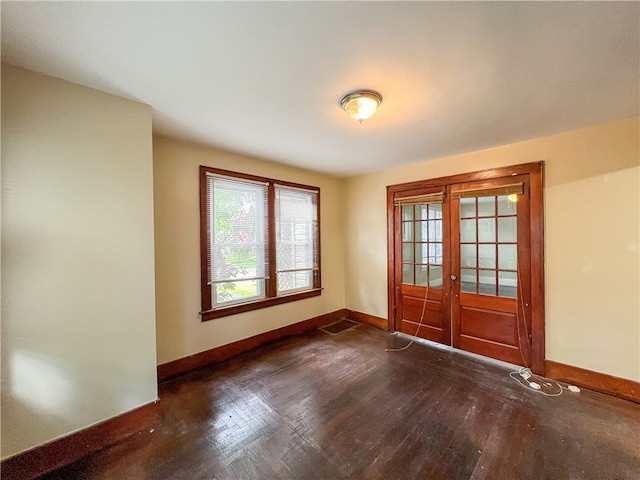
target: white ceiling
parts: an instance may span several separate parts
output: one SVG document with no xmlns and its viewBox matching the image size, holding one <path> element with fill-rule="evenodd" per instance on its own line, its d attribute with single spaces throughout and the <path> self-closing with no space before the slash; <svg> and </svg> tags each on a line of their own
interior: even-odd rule
<svg viewBox="0 0 640 480">
<path fill-rule="evenodd" d="M 2 61 L 144 102 L 153 107 L 153 126 L 155 133 L 190 140 L 222 149 L 346 177 L 639 115 L 640 55 L 640 2 L 485 2 L 254 2 L 2 2 Z M 376 89 L 385 97 L 377 115 L 361 124 L 347 117 L 338 105 L 342 95 L 356 88 Z"/>
</svg>

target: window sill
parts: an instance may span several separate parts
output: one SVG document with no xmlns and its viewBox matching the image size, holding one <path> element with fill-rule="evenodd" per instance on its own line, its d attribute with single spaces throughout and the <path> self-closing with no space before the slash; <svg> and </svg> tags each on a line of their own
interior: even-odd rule
<svg viewBox="0 0 640 480">
<path fill-rule="evenodd" d="M 256 301 L 228 306 L 202 312 L 200 312 L 202 321 L 206 321 L 237 314 L 277 305 L 304 299 L 313 297 L 320 296 L 322 292 L 322 288 L 314 289 L 265 299 L 261 299 Z"/>
</svg>

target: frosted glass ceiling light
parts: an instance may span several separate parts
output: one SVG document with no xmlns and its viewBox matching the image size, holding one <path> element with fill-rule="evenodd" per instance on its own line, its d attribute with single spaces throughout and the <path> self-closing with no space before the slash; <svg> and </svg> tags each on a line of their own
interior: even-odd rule
<svg viewBox="0 0 640 480">
<path fill-rule="evenodd" d="M 347 94 L 341 99 L 341 105 L 349 117 L 357 120 L 360 122 L 372 116 L 382 101 L 382 96 L 377 92 L 369 90 L 358 90 Z"/>
</svg>

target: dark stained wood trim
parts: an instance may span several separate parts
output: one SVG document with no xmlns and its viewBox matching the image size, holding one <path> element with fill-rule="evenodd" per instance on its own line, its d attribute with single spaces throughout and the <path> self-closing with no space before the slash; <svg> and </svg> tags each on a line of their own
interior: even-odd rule
<svg viewBox="0 0 640 480">
<path fill-rule="evenodd" d="M 206 178 L 207 168 L 201 165 L 199 169 L 200 177 L 200 250 L 201 272 L 201 303 L 203 311 L 212 308 L 212 297 L 211 288 L 207 287 L 209 273 L 208 270 L 207 253 L 210 249 L 209 241 L 207 233 L 206 196 Z"/>
<path fill-rule="evenodd" d="M 530 194 L 530 264 L 531 274 L 530 278 L 531 284 L 531 333 L 532 341 L 531 350 L 532 372 L 541 375 L 545 375 L 545 301 L 544 266 L 545 262 L 544 255 L 544 198 L 543 187 L 544 161 L 534 164 L 530 164 L 529 178 Z"/>
<path fill-rule="evenodd" d="M 471 182 L 475 182 L 485 180 L 531 173 L 532 170 L 539 169 L 542 162 L 530 162 L 532 163 L 520 164 L 506 167 L 492 168 L 480 171 L 435 178 L 416 181 L 392 185 L 387 187 L 388 191 L 392 193 L 408 191 L 409 190 L 429 187 Z"/>
<path fill-rule="evenodd" d="M 450 330 L 451 340 L 451 345 L 455 348 L 460 348 L 461 338 L 461 302 L 464 298 L 461 294 L 461 284 L 462 278 L 450 283 L 450 319 L 451 326 Z M 443 231 L 450 232 L 450 240 L 443 242 L 449 245 L 448 251 L 449 255 L 450 273 L 455 272 L 460 272 L 460 258 L 453 256 L 453 250 L 454 238 L 460 239 L 460 223 L 458 219 L 459 198 L 452 198 L 451 193 L 455 184 L 448 187 L 449 200 L 448 198 L 449 214 L 449 229 Z M 447 322 L 443 321 L 443 324 Z"/>
<path fill-rule="evenodd" d="M 395 253 L 395 232 L 396 228 L 395 224 L 394 203 L 394 193 L 391 189 L 391 187 L 387 187 L 387 252 L 388 264 L 387 268 L 388 284 L 388 321 L 387 330 L 392 332 L 397 330 L 395 314 L 398 302 L 396 292 Z"/>
<path fill-rule="evenodd" d="M 558 380 L 603 393 L 638 403 L 640 403 L 640 383 L 634 381 L 564 364 L 546 359 L 546 377 Z"/>
<path fill-rule="evenodd" d="M 213 167 L 201 166 L 200 168 L 205 170 L 207 172 L 219 175 L 233 177 L 251 181 L 273 184 L 307 190 L 314 190 L 319 192 L 319 187 L 312 186 L 283 180 L 243 173 L 229 170 L 221 169 Z"/>
<path fill-rule="evenodd" d="M 274 297 L 262 299 L 255 302 L 245 303 L 203 312 L 201 312 L 202 320 L 204 321 L 245 312 L 296 301 L 321 295 L 322 289 L 314 289 L 302 292 Z"/>
<path fill-rule="evenodd" d="M 455 287 L 454 283 L 451 279 L 452 267 L 452 262 L 444 262 L 443 263 L 443 281 L 441 293 L 442 297 L 441 304 L 442 319 L 441 323 L 443 330 L 441 338 L 444 345 L 452 345 L 453 333 L 453 322 L 445 322 L 444 319 L 447 314 L 452 311 L 452 307 L 453 299 L 451 293 Z M 446 203 L 446 199 L 450 194 L 451 186 L 444 186 L 445 198 L 443 205 L 443 232 L 452 232 L 452 214 L 446 215 L 444 211 Z M 443 237 L 443 259 L 452 259 L 452 241 L 444 241 Z M 451 208 L 451 202 L 449 199 L 449 208 Z"/>
<path fill-rule="evenodd" d="M 389 324 L 388 319 L 383 318 L 372 315 L 351 310 L 347 310 L 347 319 L 360 323 L 372 326 L 384 330 L 388 330 L 388 326 Z"/>
<path fill-rule="evenodd" d="M 25 480 L 32 479 L 74 462 L 87 455 L 102 449 L 138 432 L 153 426 L 159 422 L 161 415 L 158 401 L 145 405 L 62 438 L 18 454 L 2 461 L 0 468 L 3 480 Z"/>
<path fill-rule="evenodd" d="M 314 288 L 320 289 L 322 288 L 321 275 L 321 266 L 322 264 L 321 251 L 321 201 L 320 190 L 318 188 L 317 193 L 317 204 L 316 208 L 317 214 L 317 227 L 316 238 L 317 264 L 319 268 L 314 273 Z"/>
<path fill-rule="evenodd" d="M 532 249 L 532 238 L 536 238 L 536 233 L 531 232 L 532 226 L 531 213 L 533 206 L 531 198 L 531 177 L 536 172 L 532 172 L 524 177 L 512 177 L 517 180 L 522 178 L 524 190 L 522 201 L 522 205 L 526 205 L 526 208 L 519 210 L 517 216 L 517 257 L 518 283 L 518 289 L 516 309 L 516 324 L 518 335 L 518 347 L 525 362 L 536 374 L 544 375 L 544 350 L 541 357 L 534 359 L 532 355 L 533 349 L 533 338 L 539 339 L 539 332 L 533 333 L 532 298 L 536 298 L 536 306 L 541 306 L 544 310 L 544 284 L 541 298 L 536 297 L 531 286 L 536 283 L 533 279 L 534 273 L 531 267 L 533 254 Z M 522 275 L 521 272 L 530 272 L 530 275 Z M 541 337 L 544 342 L 544 329 Z M 542 255 L 543 251 L 534 253 Z M 541 366 L 535 362 L 541 362 Z"/>
<path fill-rule="evenodd" d="M 159 382 L 205 367 L 230 358 L 239 354 L 290 336 L 294 335 L 338 321 L 347 316 L 347 309 L 341 309 L 336 311 L 325 314 L 270 331 L 225 345 L 159 365 L 157 369 Z"/>
</svg>

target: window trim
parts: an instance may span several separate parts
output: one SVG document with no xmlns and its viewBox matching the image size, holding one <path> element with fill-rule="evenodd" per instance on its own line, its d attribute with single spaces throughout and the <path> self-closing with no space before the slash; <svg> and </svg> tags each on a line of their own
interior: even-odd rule
<svg viewBox="0 0 640 480">
<path fill-rule="evenodd" d="M 320 188 L 312 186 L 263 177 L 205 166 L 200 166 L 200 249 L 201 271 L 201 320 L 205 321 L 304 299 L 321 295 L 322 291 L 321 282 L 321 229 Z M 246 180 L 266 183 L 268 186 L 267 205 L 268 236 L 267 240 L 269 260 L 269 278 L 265 282 L 265 297 L 245 302 L 213 308 L 211 289 L 208 276 L 209 269 L 208 258 L 209 245 L 207 207 L 207 174 L 223 175 L 241 180 Z M 290 187 L 313 192 L 317 195 L 317 247 L 318 268 L 315 272 L 312 288 L 278 295 L 276 268 L 275 187 L 276 186 Z"/>
</svg>

